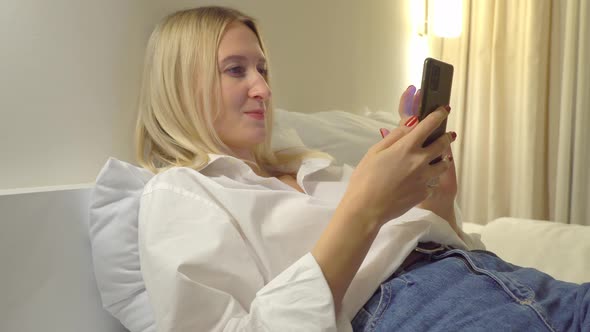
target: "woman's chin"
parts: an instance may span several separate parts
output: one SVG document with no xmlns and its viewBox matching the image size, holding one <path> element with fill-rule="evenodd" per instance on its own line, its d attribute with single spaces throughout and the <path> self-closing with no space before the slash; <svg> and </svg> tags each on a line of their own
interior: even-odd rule
<svg viewBox="0 0 590 332">
<path fill-rule="evenodd" d="M 242 149 L 246 149 L 253 150 L 255 149 L 262 144 L 264 144 L 266 136 L 265 135 L 261 135 L 261 136 L 254 137 L 242 140 L 238 146 Z"/>
</svg>

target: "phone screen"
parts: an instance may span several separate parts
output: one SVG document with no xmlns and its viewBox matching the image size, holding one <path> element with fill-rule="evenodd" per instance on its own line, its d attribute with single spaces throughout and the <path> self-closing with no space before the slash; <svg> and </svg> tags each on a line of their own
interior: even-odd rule
<svg viewBox="0 0 590 332">
<path fill-rule="evenodd" d="M 453 72 L 453 65 L 431 58 L 426 58 L 424 62 L 421 86 L 421 97 L 419 111 L 419 119 L 423 120 L 426 116 L 434 111 L 439 107 L 449 105 L 452 84 Z M 427 138 L 423 145 L 424 147 L 430 144 L 446 132 L 446 118 L 441 125 Z"/>
</svg>

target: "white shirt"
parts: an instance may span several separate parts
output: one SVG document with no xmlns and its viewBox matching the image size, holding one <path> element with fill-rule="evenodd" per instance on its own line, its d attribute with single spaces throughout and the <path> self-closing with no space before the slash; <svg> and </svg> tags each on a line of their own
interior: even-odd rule
<svg viewBox="0 0 590 332">
<path fill-rule="evenodd" d="M 341 312 L 336 316 L 331 292 L 319 266 L 310 252 L 329 221 L 345 191 L 352 170 L 350 166 L 335 167 L 326 159 L 308 159 L 303 162 L 297 173 L 297 182 L 305 193 L 301 193 L 277 179 L 257 176 L 242 160 L 227 156 L 211 155 L 209 164 L 200 172 L 187 168 L 172 168 L 155 176 L 146 186 L 141 201 L 139 220 L 139 243 L 142 273 L 155 315 L 158 331 L 352 331 L 350 321 L 383 281 L 394 272 L 419 242 L 431 241 L 467 249 L 482 246 L 481 242 L 465 236 L 467 244 L 459 238 L 446 221 L 429 211 L 415 208 L 383 226 L 345 295 Z"/>
</svg>

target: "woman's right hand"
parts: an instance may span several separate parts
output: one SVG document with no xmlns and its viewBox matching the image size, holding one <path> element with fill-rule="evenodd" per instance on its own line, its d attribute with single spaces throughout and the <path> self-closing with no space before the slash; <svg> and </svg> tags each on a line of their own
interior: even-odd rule
<svg viewBox="0 0 590 332">
<path fill-rule="evenodd" d="M 410 126 L 404 125 L 395 129 L 381 141 L 370 148 L 358 165 L 352 175 L 346 192 L 342 201 L 347 208 L 358 209 L 365 211 L 367 219 L 376 222 L 380 225 L 405 213 L 411 208 L 426 199 L 429 194 L 428 181 L 441 175 L 448 169 L 451 162 L 445 158 L 440 162 L 432 165 L 428 163 L 449 149 L 452 139 L 450 134 L 443 135 L 434 142 L 425 148 L 422 147 L 423 142 L 442 122 L 448 115 L 448 111 L 444 107 L 440 107 L 421 122 Z"/>
<path fill-rule="evenodd" d="M 321 269 L 334 297 L 335 311 L 339 311 L 345 293 L 370 248 L 382 225 L 388 221 L 401 215 L 429 196 L 427 182 L 445 172 L 449 167 L 447 159 L 433 165 L 428 163 L 448 149 L 451 141 L 449 135 L 444 135 L 424 149 L 422 145 L 431 132 L 435 130 L 447 116 L 448 112 L 442 106 L 418 124 L 396 128 L 382 140 L 369 149 L 352 174 L 347 189 L 330 222 L 311 251 Z"/>
</svg>

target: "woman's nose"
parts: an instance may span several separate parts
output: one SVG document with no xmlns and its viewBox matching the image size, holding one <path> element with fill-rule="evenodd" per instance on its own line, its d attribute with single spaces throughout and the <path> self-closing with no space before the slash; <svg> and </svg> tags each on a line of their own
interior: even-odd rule
<svg viewBox="0 0 590 332">
<path fill-rule="evenodd" d="M 265 100 L 269 99 L 272 94 L 269 86 L 265 78 L 262 74 L 258 74 L 255 78 L 249 91 L 249 97 L 260 100 Z"/>
</svg>

